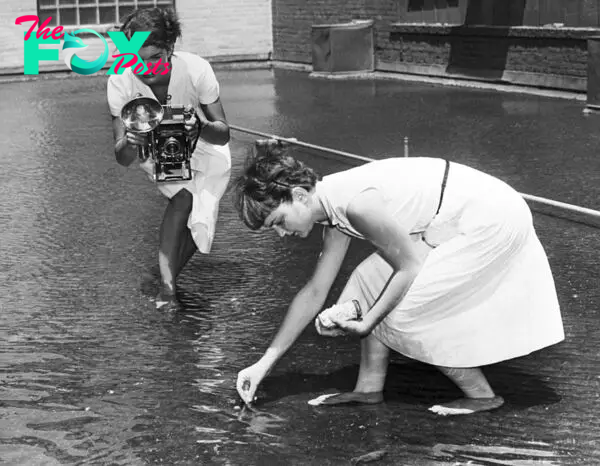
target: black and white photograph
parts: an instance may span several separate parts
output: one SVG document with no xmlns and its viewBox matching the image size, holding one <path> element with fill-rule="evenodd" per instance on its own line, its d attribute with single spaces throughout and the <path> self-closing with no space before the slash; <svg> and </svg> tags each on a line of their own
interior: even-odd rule
<svg viewBox="0 0 600 466">
<path fill-rule="evenodd" d="M 600 0 L 0 0 L 0 132 L 2 144 L 0 179 L 0 464 L 10 466 L 343 466 L 595 466 L 600 459 Z"/>
</svg>

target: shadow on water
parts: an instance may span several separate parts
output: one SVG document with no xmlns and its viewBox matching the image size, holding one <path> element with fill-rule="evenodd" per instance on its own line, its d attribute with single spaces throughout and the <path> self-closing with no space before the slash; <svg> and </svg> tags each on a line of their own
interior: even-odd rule
<svg viewBox="0 0 600 466">
<path fill-rule="evenodd" d="M 438 403 L 453 400 L 461 397 L 461 391 L 436 369 L 428 365 L 412 361 L 401 363 L 391 363 L 386 380 L 385 399 L 387 404 L 401 403 L 413 406 L 428 407 Z M 486 376 L 496 392 L 504 397 L 506 404 L 502 409 L 518 411 L 537 406 L 548 406 L 561 401 L 561 396 L 543 380 L 536 376 L 505 364 L 494 365 L 486 369 Z M 266 379 L 262 390 L 268 394 L 263 402 L 274 402 L 287 396 L 309 393 L 351 391 L 358 374 L 358 366 L 348 366 L 326 374 L 318 374 L 290 372 Z"/>
</svg>

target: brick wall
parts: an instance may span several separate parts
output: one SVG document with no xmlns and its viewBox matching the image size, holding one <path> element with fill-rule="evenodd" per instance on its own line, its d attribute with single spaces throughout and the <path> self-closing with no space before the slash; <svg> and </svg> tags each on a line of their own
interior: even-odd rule
<svg viewBox="0 0 600 466">
<path fill-rule="evenodd" d="M 377 68 L 386 71 L 395 71 L 446 77 L 510 82 L 516 84 L 582 91 L 586 88 L 588 57 L 586 37 L 594 33 L 591 29 L 554 29 L 524 28 L 444 26 L 397 24 L 379 45 L 377 53 Z"/>
<path fill-rule="evenodd" d="M 272 51 L 271 12 L 271 0 L 227 0 L 226 2 L 218 0 L 176 0 L 177 10 L 183 22 L 183 39 L 176 48 L 197 53 L 208 58 L 217 58 L 229 57 L 237 59 L 251 58 L 267 59 Z M 36 14 L 36 0 L 0 0 L 2 7 L 0 11 L 0 38 L 2 45 L 0 52 L 0 74 L 21 74 L 23 69 L 23 35 L 29 28 L 30 24 L 19 26 L 14 24 L 17 17 L 29 14 Z M 93 59 L 99 56 L 104 47 L 100 39 L 92 38 L 84 40 L 89 48 L 77 55 L 84 59 Z M 40 71 L 58 70 L 66 71 L 66 67 L 62 61 L 40 61 Z M 111 54 L 115 49 L 111 41 L 107 41 Z M 52 46 L 59 49 L 61 45 Z"/>
<path fill-rule="evenodd" d="M 375 2 L 371 0 L 273 0 L 273 59 L 303 63 L 310 63 L 312 59 L 311 44 L 311 25 L 316 24 L 343 23 L 355 19 L 374 19 L 379 41 L 384 40 L 390 24 L 398 19 L 398 2 L 394 0 L 379 0 Z"/>
<path fill-rule="evenodd" d="M 577 90 L 584 90 L 587 70 L 587 44 L 584 36 L 599 32 L 593 29 L 539 28 L 535 27 L 521 28 L 474 26 L 470 27 L 426 24 L 416 25 L 396 24 L 404 15 L 405 2 L 391 0 L 380 0 L 376 2 L 365 0 L 273 0 L 273 38 L 274 44 L 273 59 L 308 64 L 312 64 L 311 28 L 312 24 L 342 23 L 354 19 L 375 20 L 375 47 L 376 69 L 382 71 L 392 71 L 454 78 L 498 80 L 518 84 Z"/>
</svg>

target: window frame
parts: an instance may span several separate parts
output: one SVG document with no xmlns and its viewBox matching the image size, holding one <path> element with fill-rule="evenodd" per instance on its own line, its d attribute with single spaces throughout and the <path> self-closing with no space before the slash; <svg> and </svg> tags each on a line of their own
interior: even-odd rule
<svg viewBox="0 0 600 466">
<path fill-rule="evenodd" d="M 52 13 L 52 20 L 48 26 L 63 26 L 65 30 L 75 30 L 82 27 L 90 28 L 96 30 L 109 30 L 108 27 L 120 24 L 120 20 L 126 15 L 120 13 L 120 8 L 126 8 L 130 11 L 140 8 L 165 7 L 169 7 L 176 8 L 176 0 L 44 0 L 37 0 L 36 3 L 38 16 L 42 22 Z M 95 8 L 96 18 L 95 23 L 81 22 L 81 8 Z M 115 8 L 115 19 L 111 22 L 100 22 L 101 12 L 101 8 L 111 8 Z M 63 23 L 61 16 L 61 10 L 68 10 L 75 10 L 75 24 Z M 53 1 L 53 5 L 48 3 Z"/>
</svg>

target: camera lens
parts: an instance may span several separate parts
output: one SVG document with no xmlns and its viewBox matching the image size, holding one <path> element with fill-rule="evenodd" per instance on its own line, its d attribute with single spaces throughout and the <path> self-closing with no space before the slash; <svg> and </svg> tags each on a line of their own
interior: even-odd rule
<svg viewBox="0 0 600 466">
<path fill-rule="evenodd" d="M 181 145 L 179 141 L 177 139 L 173 137 L 169 137 L 165 142 L 163 148 L 164 153 L 169 156 L 173 156 L 178 155 L 181 153 Z"/>
</svg>

